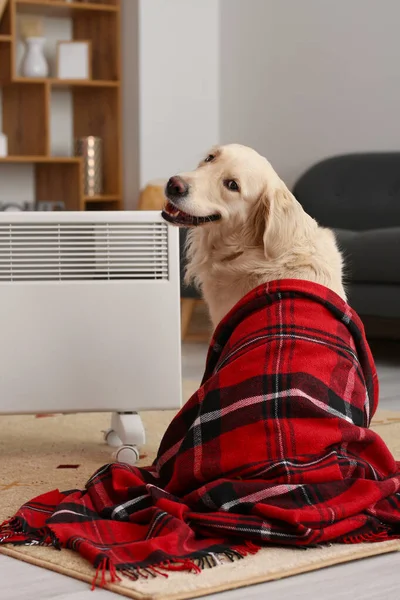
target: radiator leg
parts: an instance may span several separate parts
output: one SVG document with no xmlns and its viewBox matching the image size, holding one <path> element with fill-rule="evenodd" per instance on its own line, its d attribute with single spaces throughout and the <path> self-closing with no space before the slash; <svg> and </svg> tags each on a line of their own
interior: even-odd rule
<svg viewBox="0 0 400 600">
<path fill-rule="evenodd" d="M 115 457 L 118 462 L 124 462 L 132 465 L 136 463 L 139 458 L 139 452 L 138 447 L 144 445 L 145 441 L 145 433 L 141 417 L 136 412 L 125 412 L 121 413 L 112 413 L 111 428 L 105 432 L 105 439 L 110 446 L 119 448 L 115 453 Z"/>
<path fill-rule="evenodd" d="M 137 412 L 124 412 L 122 413 L 112 413 L 111 428 L 116 432 L 123 445 L 135 445 L 140 446 L 145 444 L 145 432 L 141 418 Z"/>
</svg>

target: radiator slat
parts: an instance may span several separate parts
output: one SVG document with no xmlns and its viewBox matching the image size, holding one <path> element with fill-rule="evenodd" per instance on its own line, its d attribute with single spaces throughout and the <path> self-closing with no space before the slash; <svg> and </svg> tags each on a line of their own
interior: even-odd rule
<svg viewBox="0 0 400 600">
<path fill-rule="evenodd" d="M 122 260 L 125 262 L 130 261 L 135 258 L 139 258 L 140 260 L 139 264 L 150 262 L 158 262 L 160 257 L 164 257 L 168 255 L 162 252 L 159 257 L 150 254 L 120 253 L 116 254 L 111 252 L 109 253 L 95 253 L 86 255 L 84 254 L 62 254 L 62 263 L 90 263 L 92 259 L 96 260 L 96 264 L 102 263 L 115 262 Z M 12 263 L 14 264 L 23 263 L 21 264 L 30 263 L 34 264 L 60 262 L 60 257 L 41 255 L 34 256 L 26 254 L 23 256 L 16 254 L 13 258 Z M 0 266 L 4 267 L 10 264 L 10 260 L 0 253 Z"/>
<path fill-rule="evenodd" d="M 156 277 L 151 273 L 139 273 L 135 275 L 130 272 L 126 273 L 108 274 L 91 272 L 93 273 L 81 273 L 67 274 L 63 275 L 62 279 L 54 274 L 41 273 L 37 274 L 19 275 L 17 274 L 11 278 L 8 276 L 0 275 L 0 282 L 37 281 L 73 281 L 78 280 L 82 281 L 105 280 L 166 280 L 168 279 L 167 273 L 160 273 L 160 275 Z"/>
<path fill-rule="evenodd" d="M 61 270 L 58 268 L 52 267 L 35 268 L 13 268 L 11 272 L 13 275 L 24 275 L 45 273 L 48 274 L 58 274 Z M 138 267 L 130 268 L 126 265 L 119 265 L 112 269 L 114 274 L 125 273 L 130 273 L 134 274 L 147 273 L 151 274 L 154 270 L 150 267 Z M 72 275 L 75 273 L 80 274 L 85 273 L 90 274 L 99 273 L 106 276 L 109 270 L 103 267 L 99 267 L 95 270 L 85 267 L 81 269 L 77 268 L 63 267 L 62 272 L 66 274 Z M 0 269 L 0 274 L 3 276 L 7 276 L 10 272 L 9 270 L 4 270 Z M 167 272 L 166 270 L 160 269 L 156 272 Z"/>
<path fill-rule="evenodd" d="M 149 256 L 154 257 L 154 253 L 149 248 L 146 252 L 143 248 L 137 251 L 135 248 L 119 248 L 107 250 L 100 249 L 102 250 L 79 249 L 76 251 L 70 248 L 63 249 L 62 254 L 65 258 L 72 257 L 70 258 L 90 257 L 94 256 L 98 257 L 107 256 L 117 257 L 121 256 L 134 257 Z M 14 256 L 19 259 L 24 259 L 28 258 L 33 259 L 50 257 L 54 254 L 51 249 L 44 249 L 41 251 L 36 250 L 31 252 L 20 251 L 18 248 Z M 0 249 L 0 261 L 8 262 L 10 253 L 8 249 Z M 158 254 L 163 256 L 168 254 L 167 248 L 161 248 Z"/>
<path fill-rule="evenodd" d="M 150 236 L 136 235 L 107 235 L 107 236 L 95 234 L 91 235 L 73 236 L 68 235 L 30 236 L 15 236 L 13 235 L 0 233 L 0 240 L 3 245 L 12 238 L 14 243 L 46 243 L 85 242 L 89 242 L 93 244 L 93 240 L 95 240 L 99 243 L 107 243 L 111 240 L 118 243 L 126 241 L 131 242 L 144 241 L 150 244 L 156 242 L 162 243 L 167 241 L 167 237 L 162 235 L 155 234 Z"/>
<path fill-rule="evenodd" d="M 111 224 L 105 223 L 30 223 L 0 223 L 0 230 L 8 231 L 11 227 L 14 232 L 25 231 L 54 231 L 55 229 L 59 231 L 77 231 L 81 230 L 94 231 L 108 231 L 112 227 L 113 232 L 120 232 L 124 230 L 128 231 L 137 230 L 143 230 L 147 232 L 156 231 L 166 231 L 164 223 L 120 223 L 113 223 Z"/>
</svg>

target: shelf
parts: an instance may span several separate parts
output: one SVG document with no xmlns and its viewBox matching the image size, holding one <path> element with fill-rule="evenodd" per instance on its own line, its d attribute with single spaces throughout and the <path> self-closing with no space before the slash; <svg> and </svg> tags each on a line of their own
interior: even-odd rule
<svg viewBox="0 0 400 600">
<path fill-rule="evenodd" d="M 12 38 L 12 36 L 11 35 L 1 34 L 0 35 L 0 42 L 11 42 Z"/>
<path fill-rule="evenodd" d="M 53 79 L 49 80 L 51 86 L 56 87 L 67 87 L 71 86 L 88 87 L 117 87 L 120 85 L 120 81 L 104 80 L 71 80 Z"/>
<path fill-rule="evenodd" d="M 64 163 L 68 164 L 80 162 L 81 158 L 79 157 L 65 157 L 43 156 L 25 156 L 22 155 L 18 156 L 12 156 L 0 157 L 0 163 Z"/>
<path fill-rule="evenodd" d="M 120 81 L 104 80 L 96 80 L 92 79 L 88 80 L 72 80 L 53 78 L 41 78 L 27 77 L 15 76 L 10 82 L 10 84 L 19 83 L 28 84 L 47 83 L 53 87 L 117 87 L 120 85 Z"/>
<path fill-rule="evenodd" d="M 74 2 L 68 3 L 64 0 L 13 0 L 19 13 L 25 13 L 42 15 L 47 16 L 71 16 L 75 13 L 91 12 L 92 13 L 115 13 L 119 11 L 119 6 L 88 2 Z"/>
<path fill-rule="evenodd" d="M 101 195 L 89 196 L 85 196 L 84 198 L 85 202 L 89 203 L 90 202 L 101 202 L 118 201 L 120 200 L 120 196 L 111 194 L 111 195 L 107 194 L 103 194 Z"/>
</svg>

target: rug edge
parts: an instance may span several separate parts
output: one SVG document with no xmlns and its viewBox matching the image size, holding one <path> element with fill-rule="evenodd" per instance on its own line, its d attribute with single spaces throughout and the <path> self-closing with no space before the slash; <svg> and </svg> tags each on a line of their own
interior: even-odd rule
<svg viewBox="0 0 400 600">
<path fill-rule="evenodd" d="M 276 581 L 290 577 L 315 571 L 340 564 L 350 563 L 354 561 L 381 555 L 400 552 L 400 544 L 398 541 L 395 545 L 382 549 L 378 552 L 371 552 L 372 548 L 357 553 L 349 557 L 339 557 L 325 560 L 314 566 L 304 566 L 295 568 L 269 576 L 256 576 L 251 579 L 239 580 L 233 583 L 216 585 L 206 590 L 199 590 L 199 594 L 193 591 L 193 594 L 181 593 L 169 595 L 168 597 L 157 594 L 151 596 L 150 600 L 189 600 L 206 596 L 210 594 L 221 593 L 221 592 L 234 590 L 272 581 Z M 372 547 L 377 544 L 371 544 Z"/>
<path fill-rule="evenodd" d="M 315 571 L 325 568 L 358 560 L 391 553 L 400 552 L 400 541 L 394 540 L 390 542 L 381 542 L 386 545 L 382 548 L 379 543 L 369 544 L 367 548 L 363 547 L 350 556 L 333 557 L 313 565 L 306 565 L 269 575 L 261 575 L 248 579 L 218 584 L 206 589 L 192 590 L 188 592 L 181 592 L 165 596 L 165 592 L 153 594 L 148 594 L 116 584 L 106 584 L 105 589 L 135 600 L 189 600 L 213 594 L 247 587 Z M 74 569 L 66 569 L 56 564 L 29 555 L 4 546 L 0 548 L 0 553 L 39 567 L 71 577 L 72 572 L 74 578 L 91 585 L 91 578 Z"/>
<path fill-rule="evenodd" d="M 44 559 L 34 557 L 14 549 L 2 546 L 0 548 L 0 554 L 14 558 L 35 566 L 49 570 L 83 582 L 88 584 L 90 589 L 94 577 L 87 576 L 79 571 L 70 568 L 68 569 Z M 103 589 L 114 592 L 134 600 L 155 600 L 155 597 L 138 591 L 114 584 L 107 584 Z"/>
</svg>

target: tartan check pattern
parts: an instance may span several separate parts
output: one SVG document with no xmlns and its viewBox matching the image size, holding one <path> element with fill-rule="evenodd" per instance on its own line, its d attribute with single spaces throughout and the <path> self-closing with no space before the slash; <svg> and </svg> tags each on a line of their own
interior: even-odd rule
<svg viewBox="0 0 400 600">
<path fill-rule="evenodd" d="M 221 555 L 233 560 L 255 551 L 263 544 L 277 544 L 304 548 L 332 542 L 346 543 L 373 542 L 400 537 L 400 468 L 381 438 L 368 428 L 378 402 L 378 383 L 375 367 L 360 319 L 348 305 L 333 292 L 318 284 L 294 280 L 283 280 L 259 286 L 240 301 L 217 327 L 210 345 L 202 384 L 173 420 L 162 439 L 155 463 L 146 469 L 120 464 L 106 464 L 91 477 L 84 490 L 52 491 L 27 503 L 0 530 L 1 543 L 50 544 L 75 550 L 97 567 L 95 580 L 109 571 L 111 581 L 115 581 L 120 573 L 135 578 L 181 569 L 194 571 L 220 563 Z"/>
</svg>

